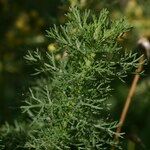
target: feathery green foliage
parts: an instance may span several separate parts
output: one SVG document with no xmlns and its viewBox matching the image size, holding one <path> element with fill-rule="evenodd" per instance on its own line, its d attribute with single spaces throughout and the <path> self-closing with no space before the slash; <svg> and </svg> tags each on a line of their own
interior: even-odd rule
<svg viewBox="0 0 150 150">
<path fill-rule="evenodd" d="M 1 132 L 0 139 L 0 150 L 27 150 L 27 148 L 25 148 L 25 144 L 27 140 L 29 131 L 30 131 L 29 126 L 28 126 L 24 123 L 19 123 L 16 121 L 15 120 L 14 126 L 10 125 L 7 123 L 0 128 L 0 134 Z"/>
<path fill-rule="evenodd" d="M 49 53 L 41 54 L 38 50 L 33 53 L 29 52 L 26 58 L 29 62 L 35 64 L 35 75 L 41 75 L 35 86 L 30 89 L 30 94 L 26 101 L 26 105 L 22 107 L 23 111 L 28 113 L 31 120 L 31 128 L 30 137 L 25 146 L 30 149 L 43 150 L 43 149 L 54 150 L 65 150 L 70 149 L 74 150 L 78 149 L 91 150 L 101 150 L 110 149 L 111 145 L 116 145 L 113 141 L 114 130 L 116 127 L 116 122 L 112 122 L 109 116 L 109 105 L 107 100 L 111 95 L 112 88 L 111 87 L 111 82 L 116 78 L 123 79 L 131 70 L 131 68 L 136 66 L 137 59 L 135 54 L 127 53 L 123 50 L 117 41 L 117 39 L 123 35 L 123 33 L 129 31 L 131 27 L 126 22 L 124 19 L 114 21 L 110 20 L 108 11 L 106 9 L 102 10 L 98 16 L 87 10 L 82 12 L 76 8 L 71 8 L 69 13 L 67 15 L 68 21 L 65 25 L 58 27 L 55 26 L 47 32 L 47 36 L 55 40 L 59 48 L 59 52 L 62 52 L 62 56 L 58 61 L 56 58 L 56 53 Z"/>
</svg>

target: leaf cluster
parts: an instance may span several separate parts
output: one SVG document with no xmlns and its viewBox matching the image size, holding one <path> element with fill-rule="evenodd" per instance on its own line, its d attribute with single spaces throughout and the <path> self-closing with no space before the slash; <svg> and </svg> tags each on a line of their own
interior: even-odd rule
<svg viewBox="0 0 150 150">
<path fill-rule="evenodd" d="M 65 150 L 69 149 L 76 150 L 100 150 L 109 149 L 111 145 L 116 145 L 112 139 L 115 133 L 114 130 L 116 126 L 116 122 L 112 122 L 109 116 L 109 107 L 108 100 L 111 95 L 112 88 L 111 87 L 111 82 L 116 78 L 123 79 L 131 70 L 135 66 L 138 59 L 136 59 L 136 55 L 131 53 L 126 53 L 121 47 L 117 40 L 125 32 L 129 31 L 131 28 L 123 18 L 115 21 L 112 21 L 109 16 L 109 12 L 105 9 L 101 11 L 99 15 L 94 15 L 89 10 L 83 11 L 83 12 L 76 8 L 71 8 L 69 13 L 67 15 L 68 21 L 65 25 L 58 27 L 55 26 L 48 31 L 47 32 L 47 36 L 55 40 L 59 47 L 59 51 L 63 52 L 62 57 L 57 61 L 55 53 L 49 53 L 41 54 L 38 50 L 33 53 L 29 52 L 26 58 L 30 63 L 34 63 L 36 65 L 35 74 L 45 74 L 36 83 L 36 85 L 30 89 L 29 96 L 26 101 L 26 104 L 22 108 L 24 112 L 27 112 L 31 120 L 31 125 L 32 129 L 29 140 L 26 144 L 26 148 L 39 150 L 43 149 L 56 150 Z"/>
<path fill-rule="evenodd" d="M 27 140 L 29 131 L 30 131 L 29 126 L 28 126 L 24 123 L 18 123 L 16 120 L 13 127 L 11 124 L 10 126 L 7 122 L 5 125 L 1 126 L 0 131 L 1 135 L 0 136 L 0 150 L 27 150 L 27 148 L 25 148 L 25 144 Z"/>
</svg>

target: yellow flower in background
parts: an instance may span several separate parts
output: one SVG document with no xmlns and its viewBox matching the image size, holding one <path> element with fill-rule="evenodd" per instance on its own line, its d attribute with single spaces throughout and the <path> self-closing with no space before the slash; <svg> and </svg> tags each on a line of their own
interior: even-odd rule
<svg viewBox="0 0 150 150">
<path fill-rule="evenodd" d="M 57 50 L 57 47 L 55 43 L 50 43 L 52 44 L 49 44 L 47 48 L 49 50 L 47 51 L 53 52 Z"/>
<path fill-rule="evenodd" d="M 137 3 L 138 2 L 134 0 L 130 0 L 127 5 L 125 10 L 126 10 L 127 15 L 128 15 L 132 17 L 133 16 L 139 18 L 141 18 L 143 16 L 143 12 L 142 7 Z"/>
<path fill-rule="evenodd" d="M 29 18 L 28 14 L 26 13 L 21 13 L 18 17 L 15 22 L 15 27 L 20 30 L 24 32 L 30 31 Z"/>
</svg>

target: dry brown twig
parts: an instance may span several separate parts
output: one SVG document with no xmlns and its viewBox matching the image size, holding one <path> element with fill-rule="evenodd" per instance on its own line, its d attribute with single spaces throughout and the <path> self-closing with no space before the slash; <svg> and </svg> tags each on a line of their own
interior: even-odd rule
<svg viewBox="0 0 150 150">
<path fill-rule="evenodd" d="M 121 131 L 123 125 L 125 121 L 127 114 L 131 101 L 136 89 L 138 81 L 139 81 L 140 77 L 140 73 L 142 72 L 144 63 L 145 62 L 144 58 L 145 60 L 145 56 L 143 55 L 142 55 L 139 61 L 139 65 L 137 69 L 136 68 L 136 73 L 132 82 L 131 87 L 128 94 L 127 98 L 125 102 L 125 104 L 122 111 L 118 126 L 116 132 L 114 139 L 114 141 L 118 143 L 119 141 L 119 134 Z M 142 45 L 143 50 L 141 51 L 145 50 L 146 57 L 149 59 L 150 55 L 150 42 L 145 38 L 141 38 L 138 42 L 138 43 L 140 46 L 141 47 Z M 114 150 L 114 147 L 111 149 Z"/>
<path fill-rule="evenodd" d="M 138 82 L 140 78 L 140 74 L 142 70 L 144 62 L 144 55 L 142 55 L 140 59 L 138 69 L 137 67 L 136 73 L 132 82 L 131 87 L 128 94 L 123 110 L 121 115 L 119 123 L 117 128 L 116 133 L 115 139 L 117 140 L 118 138 L 118 134 L 120 133 L 121 129 L 126 117 L 129 107 L 130 104 L 133 96 L 135 92 L 137 85 Z"/>
</svg>

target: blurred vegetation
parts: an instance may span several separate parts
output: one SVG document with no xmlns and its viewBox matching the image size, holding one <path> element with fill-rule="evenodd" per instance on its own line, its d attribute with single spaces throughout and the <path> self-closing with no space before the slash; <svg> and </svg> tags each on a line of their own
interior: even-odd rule
<svg viewBox="0 0 150 150">
<path fill-rule="evenodd" d="M 26 75 L 33 68 L 27 68 L 23 57 L 28 49 L 34 49 L 36 48 L 47 49 L 48 42 L 45 36 L 45 30 L 55 23 L 56 24 L 61 23 L 65 20 L 62 16 L 65 10 L 61 9 L 62 2 L 58 0 L 50 0 L 52 1 L 46 0 L 42 1 L 38 0 L 36 2 L 31 0 L 26 1 L 20 0 L 14 0 L 16 1 L 8 0 L 2 0 L 0 3 L 0 16 L 1 20 L 0 31 L 0 86 L 0 122 L 8 121 L 11 122 L 16 116 L 19 109 L 18 109 L 23 99 L 24 91 L 26 89 L 26 85 L 30 82 L 30 77 Z"/>
<path fill-rule="evenodd" d="M 30 74 L 34 66 L 29 68 L 25 62 L 23 57 L 29 49 L 34 50 L 37 48 L 44 51 L 53 49 L 53 41 L 49 42 L 45 36 L 45 30 L 54 24 L 63 24 L 65 21 L 64 13 L 68 11 L 69 6 L 73 6 L 78 5 L 82 9 L 89 8 L 97 12 L 106 6 L 110 12 L 113 18 L 118 18 L 122 16 L 126 16 L 128 20 L 134 28 L 131 33 L 125 33 L 124 39 L 119 39 L 123 46 L 130 50 L 137 50 L 137 41 L 141 36 L 150 37 L 150 0 L 117 0 L 113 1 L 107 0 L 45 0 L 35 0 L 37 1 L 29 0 L 25 1 L 21 0 L 0 0 L 0 121 L 2 125 L 6 121 L 12 124 L 21 114 L 20 107 L 24 100 L 26 91 L 28 86 L 33 83 Z M 123 131 L 127 133 L 123 141 L 128 150 L 132 150 L 150 149 L 149 141 L 150 137 L 150 97 L 149 91 L 150 87 L 150 70 L 148 64 L 145 68 L 145 72 L 139 84 L 128 114 Z M 121 85 L 119 81 L 115 81 L 114 86 L 114 91 L 111 102 L 112 104 L 112 112 L 114 121 L 119 119 L 133 76 L 129 76 L 126 80 L 127 84 Z"/>
</svg>

